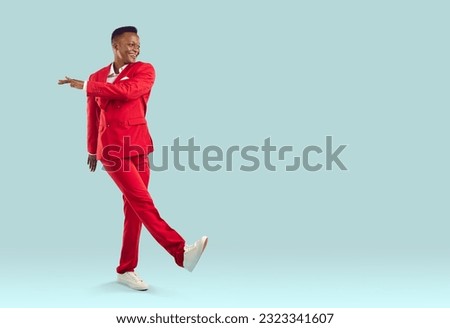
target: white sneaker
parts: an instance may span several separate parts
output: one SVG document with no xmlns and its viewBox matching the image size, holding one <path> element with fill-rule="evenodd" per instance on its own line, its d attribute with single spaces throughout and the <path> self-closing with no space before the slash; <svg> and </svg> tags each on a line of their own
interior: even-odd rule
<svg viewBox="0 0 450 328">
<path fill-rule="evenodd" d="M 188 246 L 185 246 L 184 251 L 184 256 L 183 267 L 189 271 L 192 272 L 197 264 L 206 246 L 208 241 L 208 237 L 204 236 L 199 240 L 197 241 L 192 245 Z"/>
<path fill-rule="evenodd" d="M 117 279 L 118 282 L 136 290 L 144 291 L 148 289 L 148 285 L 138 276 L 136 272 L 133 272 L 129 271 L 131 272 L 126 272 L 122 274 L 118 274 Z"/>
</svg>

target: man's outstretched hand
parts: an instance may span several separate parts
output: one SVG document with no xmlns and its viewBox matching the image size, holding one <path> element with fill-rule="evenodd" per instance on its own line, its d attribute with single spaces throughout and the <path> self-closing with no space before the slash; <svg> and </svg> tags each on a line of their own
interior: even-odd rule
<svg viewBox="0 0 450 328">
<path fill-rule="evenodd" d="M 96 155 L 93 155 L 89 154 L 88 156 L 87 163 L 91 172 L 94 172 L 96 170 L 97 162 Z"/>
<path fill-rule="evenodd" d="M 84 81 L 79 80 L 70 78 L 66 76 L 65 79 L 57 81 L 59 85 L 68 84 L 73 88 L 79 89 L 83 89 L 84 83 Z"/>
</svg>

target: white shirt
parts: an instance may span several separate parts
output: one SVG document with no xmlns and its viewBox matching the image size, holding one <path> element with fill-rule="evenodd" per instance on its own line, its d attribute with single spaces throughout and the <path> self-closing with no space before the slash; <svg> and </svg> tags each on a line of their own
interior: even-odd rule
<svg viewBox="0 0 450 328">
<path fill-rule="evenodd" d="M 120 68 L 119 69 L 119 73 L 116 74 L 114 70 L 114 66 L 112 63 L 110 67 L 110 72 L 108 76 L 107 77 L 107 82 L 109 83 L 113 83 L 119 74 L 126 68 L 128 64 L 125 65 Z"/>
</svg>

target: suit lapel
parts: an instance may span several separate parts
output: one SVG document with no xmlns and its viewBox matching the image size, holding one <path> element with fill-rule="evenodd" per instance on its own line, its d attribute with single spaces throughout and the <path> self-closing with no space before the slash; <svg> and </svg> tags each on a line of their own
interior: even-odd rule
<svg viewBox="0 0 450 328">
<path fill-rule="evenodd" d="M 111 64 L 105 67 L 97 73 L 97 81 L 102 82 L 107 82 L 107 78 L 109 74 L 110 70 Z M 109 100 L 105 99 L 100 97 L 102 105 L 102 106 L 100 107 L 105 108 L 109 105 Z"/>
<path fill-rule="evenodd" d="M 110 64 L 98 73 L 98 81 L 102 82 L 106 82 L 108 77 L 111 65 L 112 64 Z"/>
</svg>

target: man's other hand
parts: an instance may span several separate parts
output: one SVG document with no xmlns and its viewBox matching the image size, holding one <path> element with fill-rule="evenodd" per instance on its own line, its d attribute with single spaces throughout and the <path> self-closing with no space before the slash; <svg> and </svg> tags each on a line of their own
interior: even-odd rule
<svg viewBox="0 0 450 328">
<path fill-rule="evenodd" d="M 87 163 L 91 172 L 94 172 L 96 170 L 97 162 L 96 155 L 93 155 L 89 154 L 88 156 Z"/>
</svg>

